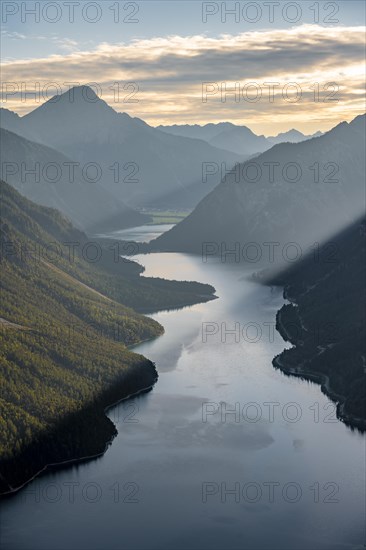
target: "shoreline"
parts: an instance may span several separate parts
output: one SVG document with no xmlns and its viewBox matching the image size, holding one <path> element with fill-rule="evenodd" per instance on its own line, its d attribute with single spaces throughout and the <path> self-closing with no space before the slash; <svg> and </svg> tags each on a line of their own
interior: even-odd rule
<svg viewBox="0 0 366 550">
<path fill-rule="evenodd" d="M 103 406 L 102 411 L 104 415 L 104 419 L 110 421 L 114 429 L 114 433 L 105 441 L 103 449 L 95 453 L 78 456 L 54 462 L 48 462 L 41 467 L 38 467 L 34 473 L 18 485 L 14 487 L 7 481 L 5 476 L 0 473 L 0 482 L 2 482 L 6 490 L 0 490 L 0 498 L 10 498 L 16 494 L 39 476 L 48 470 L 65 468 L 69 466 L 89 461 L 103 456 L 111 445 L 118 432 L 116 427 L 107 414 L 110 409 L 122 402 L 151 391 L 158 379 L 158 375 L 154 364 L 155 374 L 153 382 Z M 199 303 L 205 303 L 219 298 L 214 294 L 197 294 L 195 300 L 187 302 L 183 304 L 174 304 L 164 307 L 139 310 L 138 308 L 133 308 L 136 312 L 147 315 L 150 315 L 164 311 L 177 310 L 193 306 Z M 152 341 L 165 333 L 164 326 L 162 333 L 152 338 L 147 338 L 126 346 L 132 353 L 137 346 L 147 342 Z M 21 460 L 21 456 L 14 460 L 14 465 Z M 144 358 L 150 363 L 150 359 Z M 77 411 L 80 413 L 84 412 L 85 408 L 83 411 Z"/>
<path fill-rule="evenodd" d="M 136 390 L 110 403 L 103 407 L 104 416 L 112 422 L 115 432 L 109 439 L 105 441 L 103 450 L 96 453 L 75 457 L 70 459 L 47 463 L 19 485 L 13 488 L 0 473 L 0 478 L 7 484 L 10 489 L 5 491 L 0 491 L 0 499 L 10 498 L 16 494 L 37 478 L 48 470 L 65 468 L 69 466 L 78 464 L 102 457 L 106 452 L 113 441 L 118 434 L 116 426 L 109 418 L 107 414 L 110 409 L 122 402 L 151 391 L 158 380 L 158 376 L 157 371 L 153 383 Z M 184 305 L 173 305 L 169 308 L 155 309 L 149 312 L 145 310 L 143 314 L 150 315 L 163 311 L 168 311 L 176 309 L 181 309 L 195 305 L 198 303 L 204 303 L 219 298 L 214 295 L 201 295 L 202 302 L 188 303 Z M 147 338 L 133 344 L 125 346 L 134 353 L 136 347 L 144 343 L 152 341 L 165 333 L 164 326 L 162 334 L 152 338 Z"/>
<path fill-rule="evenodd" d="M 366 422 L 364 419 L 345 413 L 344 409 L 346 401 L 346 397 L 338 393 L 332 389 L 330 379 L 328 375 L 312 370 L 310 364 L 309 367 L 304 366 L 304 363 L 300 363 L 297 367 L 289 366 L 283 361 L 283 356 L 285 349 L 282 352 L 273 358 L 272 362 L 273 366 L 288 376 L 294 376 L 314 383 L 318 385 L 325 396 L 335 403 L 336 407 L 336 413 L 337 419 L 351 429 L 357 430 L 363 433 L 366 431 Z M 277 316 L 278 332 L 284 340 L 290 342 L 294 348 L 299 349 L 297 343 L 292 343 L 289 338 L 281 314 L 282 307 L 278 312 Z M 284 298 L 288 300 L 295 305 L 297 305 L 295 301 L 286 295 L 286 290 L 284 287 Z"/>
<path fill-rule="evenodd" d="M 208 294 L 206 295 L 196 295 L 203 299 L 199 300 L 201 301 L 196 301 L 191 303 L 187 303 L 183 305 L 175 305 L 165 306 L 161 308 L 137 308 L 134 310 L 138 313 L 145 315 L 153 315 L 158 313 L 162 313 L 175 310 L 179 310 L 194 306 L 202 303 L 206 303 L 215 300 L 219 298 L 219 296 L 212 294 Z M 134 346 L 138 345 L 144 341 L 134 344 Z M 149 340 L 143 340 L 148 341 Z"/>
<path fill-rule="evenodd" d="M 91 455 L 87 455 L 57 462 L 46 464 L 20 485 L 9 490 L 0 493 L 0 499 L 5 498 L 9 498 L 17 493 L 38 477 L 49 469 L 62 469 L 70 465 L 73 465 L 85 462 L 101 457 L 105 454 L 112 442 L 118 434 L 116 429 L 116 433 L 106 441 L 104 449 L 97 453 Z M 152 390 L 158 379 L 157 375 L 153 383 L 130 394 L 104 407 L 103 412 L 108 419 L 107 412 L 113 407 L 136 396 L 139 396 Z"/>
</svg>

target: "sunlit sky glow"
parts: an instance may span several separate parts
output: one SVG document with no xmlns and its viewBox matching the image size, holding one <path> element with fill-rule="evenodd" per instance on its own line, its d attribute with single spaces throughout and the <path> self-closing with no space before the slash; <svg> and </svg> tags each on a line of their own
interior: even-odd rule
<svg viewBox="0 0 366 550">
<path fill-rule="evenodd" d="M 63 12 L 59 22 L 53 24 L 41 19 L 38 23 L 28 16 L 23 24 L 20 14 L 9 15 L 2 31 L 3 62 L 2 67 L 3 92 L 7 82 L 9 92 L 25 86 L 28 93 L 24 100 L 19 93 L 3 96 L 2 106 L 24 115 L 58 92 L 66 91 L 69 83 L 98 83 L 99 95 L 116 109 L 141 118 L 153 126 L 160 124 L 186 124 L 228 121 L 247 125 L 257 133 L 271 135 L 294 127 L 306 133 L 329 129 L 341 120 L 350 120 L 365 111 L 364 91 L 365 85 L 365 41 L 364 6 L 362 2 L 338 2 L 339 8 L 335 22 L 329 23 L 330 15 L 323 10 L 326 3 L 320 2 L 320 19 L 314 22 L 309 2 L 301 2 L 302 16 L 298 22 L 285 21 L 279 14 L 271 23 L 264 12 L 258 22 L 250 24 L 246 21 L 222 20 L 220 13 L 202 20 L 202 2 L 138 2 L 137 23 L 113 23 L 112 2 L 100 2 L 103 8 L 101 20 L 93 25 L 85 22 L 77 11 L 71 24 Z M 46 92 L 35 99 L 36 82 Z M 227 90 L 226 102 L 220 91 L 223 82 Z M 116 82 L 120 85 L 120 97 L 115 96 Z M 240 96 L 229 93 L 236 86 Z M 210 92 L 203 102 L 203 93 L 207 88 Z M 130 82 L 136 83 L 124 90 L 123 86 Z M 120 2 L 122 14 L 125 18 L 124 4 Z M 274 86 L 272 95 L 268 82 Z"/>
</svg>

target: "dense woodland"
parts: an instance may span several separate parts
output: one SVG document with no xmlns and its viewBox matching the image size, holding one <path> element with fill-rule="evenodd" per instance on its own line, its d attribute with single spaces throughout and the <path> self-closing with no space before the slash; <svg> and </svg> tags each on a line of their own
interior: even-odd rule
<svg viewBox="0 0 366 550">
<path fill-rule="evenodd" d="M 274 365 L 290 375 L 296 375 L 322 384 L 322 389 L 337 405 L 338 417 L 350 425 L 365 431 L 366 425 L 366 408 L 365 367 L 366 363 L 365 336 L 365 277 L 366 273 L 365 236 L 365 219 L 362 219 L 324 245 L 305 259 L 279 275 L 272 283 L 285 285 L 285 296 L 291 303 L 283 306 L 277 315 L 277 327 L 284 338 L 295 346 L 282 352 L 274 361 Z"/>
<path fill-rule="evenodd" d="M 0 374 L 2 385 L 0 404 L 0 490 L 5 491 L 22 483 L 46 464 L 102 452 L 107 442 L 115 433 L 115 428 L 103 413 L 104 406 L 153 384 L 157 376 L 154 365 L 144 357 L 129 351 L 128 346 L 161 335 L 164 329 L 155 321 L 139 314 L 122 304 L 138 307 L 146 303 L 151 309 L 202 301 L 198 292 L 208 298 L 213 289 L 206 285 L 157 281 L 141 278 L 141 267 L 126 261 L 115 261 L 115 252 L 106 250 L 98 262 L 85 261 L 81 252 L 88 240 L 84 234 L 75 229 L 55 210 L 35 205 L 5 183 L 1 182 L 1 243 L 0 358 Z M 69 255 L 71 241 L 77 244 L 74 255 Z"/>
</svg>

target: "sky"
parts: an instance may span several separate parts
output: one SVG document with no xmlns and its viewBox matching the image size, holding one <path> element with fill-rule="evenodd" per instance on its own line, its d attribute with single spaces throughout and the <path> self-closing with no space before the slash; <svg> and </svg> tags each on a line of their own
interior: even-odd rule
<svg viewBox="0 0 366 550">
<path fill-rule="evenodd" d="M 108 1 L 4 1 L 1 8 L 2 84 L 2 106 L 24 115 L 55 95 L 64 92 L 73 85 L 88 84 L 115 109 L 143 119 L 153 126 L 161 124 L 201 124 L 225 121 L 247 125 L 258 134 L 273 135 L 294 127 L 307 134 L 327 130 L 342 120 L 348 121 L 365 111 L 364 89 L 365 83 L 365 6 L 363 1 L 342 0 L 337 2 L 313 1 L 202 2 L 197 0 L 138 1 L 134 2 Z"/>
</svg>

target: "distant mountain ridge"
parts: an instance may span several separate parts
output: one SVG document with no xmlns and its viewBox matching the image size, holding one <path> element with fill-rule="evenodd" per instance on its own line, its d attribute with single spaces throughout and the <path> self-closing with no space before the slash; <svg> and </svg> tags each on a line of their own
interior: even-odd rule
<svg viewBox="0 0 366 550">
<path fill-rule="evenodd" d="M 104 175 L 100 185 L 119 200 L 133 207 L 145 207 L 157 201 L 163 206 L 172 206 L 179 208 L 180 204 L 171 204 L 176 192 L 185 190 L 189 196 L 191 185 L 200 185 L 202 181 L 202 166 L 204 162 L 224 163 L 231 166 L 240 161 L 246 160 L 247 155 L 238 154 L 213 146 L 202 140 L 169 135 L 149 125 L 140 119 L 131 117 L 125 113 L 119 113 L 97 96 L 90 87 L 80 85 L 50 100 L 23 117 L 17 117 L 13 114 L 3 113 L 5 128 L 31 140 L 53 148 L 75 161 L 83 164 L 98 163 Z M 204 189 L 208 192 L 221 181 L 218 173 L 210 176 Z M 196 205 L 196 197 L 192 193 L 191 208 Z M 169 198 L 170 203 L 165 205 L 165 197 Z"/>
<path fill-rule="evenodd" d="M 315 133 L 310 135 L 306 135 L 296 129 L 292 129 L 284 133 L 280 133 L 276 136 L 270 136 L 267 138 L 272 144 L 276 144 L 285 142 L 298 143 L 305 140 L 314 138 L 323 135 L 323 133 L 319 131 L 315 132 Z"/>
<path fill-rule="evenodd" d="M 87 173 L 83 175 L 81 166 L 73 166 L 71 171 L 72 160 L 56 150 L 44 145 L 31 141 L 5 129 L 0 128 L 1 148 L 1 177 L 5 179 L 26 197 L 42 205 L 59 209 L 78 228 L 91 232 L 116 230 L 125 227 L 146 223 L 150 218 L 130 208 L 102 187 L 101 182 L 92 182 Z"/>
<path fill-rule="evenodd" d="M 257 135 L 247 127 L 242 125 L 237 125 L 227 122 L 220 123 L 209 123 L 205 125 L 177 125 L 165 126 L 161 125 L 156 128 L 173 135 L 202 139 L 213 145 L 239 154 L 244 153 L 251 155 L 264 152 L 276 144 L 284 142 L 290 142 L 295 143 L 321 135 L 321 131 L 311 135 L 305 135 L 294 129 L 288 131 L 268 138 L 262 135 Z"/>
<path fill-rule="evenodd" d="M 288 143 L 279 144 L 257 157 L 237 167 L 234 173 L 229 173 L 218 186 L 200 202 L 192 213 L 169 231 L 150 243 L 151 249 L 201 253 L 204 245 L 209 243 L 219 256 L 224 249 L 235 250 L 239 247 L 241 257 L 247 242 L 254 242 L 263 254 L 264 243 L 275 242 L 281 257 L 281 247 L 293 241 L 302 249 L 329 236 L 362 214 L 365 202 L 364 174 L 365 170 L 365 115 L 361 115 L 349 123 L 343 122 L 322 136 L 294 144 Z"/>
</svg>

